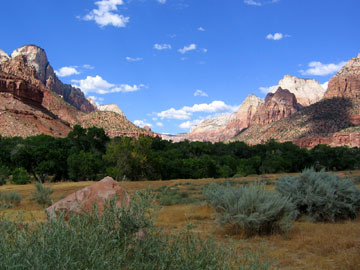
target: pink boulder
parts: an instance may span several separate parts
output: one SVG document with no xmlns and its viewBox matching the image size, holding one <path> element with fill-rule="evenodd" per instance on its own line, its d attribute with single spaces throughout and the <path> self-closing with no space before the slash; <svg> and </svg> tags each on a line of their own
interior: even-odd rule
<svg viewBox="0 0 360 270">
<path fill-rule="evenodd" d="M 61 212 L 65 212 L 66 218 L 68 218 L 70 214 L 81 214 L 85 212 L 89 212 L 93 210 L 94 204 L 96 203 L 98 213 L 102 216 L 104 208 L 105 201 L 111 199 L 116 195 L 117 200 L 116 205 L 118 207 L 128 207 L 130 203 L 130 196 L 112 177 L 107 177 L 94 184 L 77 191 L 71 194 L 65 198 L 57 202 L 45 210 L 50 218 L 55 218 L 57 213 Z"/>
</svg>

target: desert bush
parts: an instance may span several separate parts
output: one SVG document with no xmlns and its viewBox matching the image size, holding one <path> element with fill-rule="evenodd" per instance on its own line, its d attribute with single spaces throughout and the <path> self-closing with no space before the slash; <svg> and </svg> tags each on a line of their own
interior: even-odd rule
<svg viewBox="0 0 360 270">
<path fill-rule="evenodd" d="M 204 188 L 203 195 L 208 202 L 215 210 L 218 223 L 230 231 L 236 233 L 243 233 L 248 236 L 259 234 L 284 233 L 290 229 L 292 223 L 295 219 L 297 215 L 295 207 L 290 200 L 275 191 L 266 191 L 264 184 L 255 184 L 239 187 L 224 186 L 213 183 Z"/>
<path fill-rule="evenodd" d="M 9 169 L 5 166 L 0 166 L 0 186 L 6 184 L 7 181 L 9 177 L 10 173 Z"/>
<path fill-rule="evenodd" d="M 156 191 L 160 192 L 155 196 L 159 199 L 159 204 L 163 206 L 167 206 L 179 204 L 189 204 L 198 201 L 198 199 L 192 198 L 189 197 L 189 193 L 183 192 L 179 192 L 178 188 L 174 187 L 170 187 L 164 186 L 156 190 Z"/>
<path fill-rule="evenodd" d="M 296 206 L 300 214 L 308 216 L 310 220 L 319 221 L 333 222 L 350 218 L 355 219 L 360 209 L 360 189 L 355 186 L 353 179 L 340 179 L 338 175 L 326 173 L 324 170 L 317 172 L 313 169 L 307 169 L 297 176 L 285 176 L 276 181 L 276 190 L 283 195 L 289 197 Z"/>
<path fill-rule="evenodd" d="M 36 184 L 35 182 L 35 190 L 32 194 L 32 198 L 31 199 L 36 201 L 38 203 L 44 207 L 47 207 L 51 205 L 52 203 L 52 201 L 50 195 L 55 191 L 49 187 L 46 187 L 41 184 L 42 183 L 37 182 Z"/>
<path fill-rule="evenodd" d="M 11 183 L 18 185 L 22 185 L 27 184 L 31 182 L 31 179 L 27 171 L 23 168 L 17 168 L 13 171 L 12 180 L 11 178 Z"/>
<path fill-rule="evenodd" d="M 0 208 L 11 208 L 17 205 L 19 205 L 22 199 L 22 198 L 21 194 L 14 192 L 1 192 L 0 195 Z"/>
<path fill-rule="evenodd" d="M 31 228 L 21 227 L 6 220 L 0 221 L 0 269 L 100 269 L 155 270 L 222 269 L 269 269 L 269 261 L 254 254 L 249 255 L 245 258 L 235 255 L 233 250 L 224 247 L 211 239 L 204 239 L 186 230 L 178 234 L 165 235 L 155 228 L 150 218 L 152 211 L 147 200 L 144 199 L 144 193 L 133 195 L 130 208 L 116 208 L 114 200 L 110 201 L 105 209 L 104 215 L 100 216 L 94 211 L 86 215 L 74 215 L 66 222 L 63 215 L 44 223 L 37 223 Z M 135 236 L 141 227 L 146 232 L 145 237 L 139 238 Z"/>
</svg>

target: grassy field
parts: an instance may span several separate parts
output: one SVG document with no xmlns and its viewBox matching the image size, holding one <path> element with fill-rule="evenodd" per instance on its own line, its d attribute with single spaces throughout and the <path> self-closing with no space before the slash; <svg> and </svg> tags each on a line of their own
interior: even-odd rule
<svg viewBox="0 0 360 270">
<path fill-rule="evenodd" d="M 186 226 L 190 226 L 192 231 L 199 233 L 206 237 L 214 235 L 216 240 L 221 242 L 225 245 L 231 241 L 236 240 L 239 251 L 245 246 L 253 249 L 265 247 L 269 257 L 276 261 L 276 266 L 281 269 L 323 269 L 356 270 L 360 269 L 360 217 L 353 221 L 348 221 L 341 223 L 312 223 L 305 220 L 297 221 L 285 239 L 283 236 L 277 235 L 257 237 L 246 239 L 239 236 L 229 235 L 219 227 L 212 216 L 212 210 L 202 199 L 201 193 L 203 186 L 211 182 L 226 182 L 231 185 L 240 185 L 255 181 L 261 181 L 266 183 L 269 189 L 273 189 L 273 182 L 282 175 L 276 174 L 272 175 L 252 176 L 243 178 L 221 179 L 182 180 L 162 181 L 127 182 L 120 183 L 130 194 L 141 189 L 151 188 L 158 197 L 160 209 L 156 217 L 156 225 L 168 233 L 175 233 Z M 0 192 L 15 191 L 24 196 L 20 204 L 11 209 L 0 210 L 1 213 L 8 214 L 13 219 L 20 213 L 25 221 L 44 221 L 46 217 L 43 208 L 30 198 L 34 189 L 34 185 L 17 186 L 8 184 L 0 187 Z M 78 190 L 94 182 L 62 182 L 64 183 L 46 184 L 55 190 L 51 197 L 53 201 L 57 201 Z M 340 177 L 353 177 L 359 186 L 360 171 L 339 172 Z"/>
</svg>

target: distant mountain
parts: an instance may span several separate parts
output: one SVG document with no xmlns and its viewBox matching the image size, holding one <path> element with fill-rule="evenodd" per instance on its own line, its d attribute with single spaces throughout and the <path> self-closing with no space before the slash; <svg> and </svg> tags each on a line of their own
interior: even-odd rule
<svg viewBox="0 0 360 270">
<path fill-rule="evenodd" d="M 297 144 L 304 147 L 313 147 L 319 144 L 327 144 L 333 146 L 340 146 L 345 145 L 353 147 L 355 146 L 360 147 L 360 55 L 352 59 L 330 80 L 328 88 L 322 100 L 304 108 L 278 121 L 262 124 L 253 125 L 243 132 L 228 141 L 243 141 L 250 144 L 256 144 L 265 142 L 270 139 L 275 139 L 279 141 L 292 141 Z"/>
<path fill-rule="evenodd" d="M 286 75 L 279 81 L 278 85 L 271 89 L 264 101 L 253 95 L 248 96 L 237 113 L 227 117 L 222 121 L 218 118 L 211 119 L 204 121 L 190 131 L 184 138 L 192 140 L 209 141 L 213 142 L 222 141 L 243 141 L 250 144 L 264 143 L 270 139 L 275 139 L 279 141 L 291 141 L 303 147 L 313 147 L 319 144 L 360 146 L 360 53 L 359 56 L 351 59 L 329 82 L 327 91 L 317 80 L 298 78 L 294 76 Z"/>
<path fill-rule="evenodd" d="M 0 136 L 20 136 L 25 137 L 33 135 L 44 134 L 59 137 L 65 137 L 74 125 L 78 124 L 84 127 L 89 127 L 93 126 L 102 127 L 109 136 L 138 136 L 142 135 L 153 136 L 159 136 L 148 130 L 140 128 L 128 121 L 121 110 L 116 106 L 112 105 L 99 108 L 106 110 L 103 112 L 97 111 L 98 109 L 86 99 L 80 89 L 62 83 L 57 77 L 47 58 L 46 54 L 44 50 L 34 45 L 27 45 L 16 50 L 12 53 L 11 57 L 1 50 L 0 51 Z"/>
</svg>

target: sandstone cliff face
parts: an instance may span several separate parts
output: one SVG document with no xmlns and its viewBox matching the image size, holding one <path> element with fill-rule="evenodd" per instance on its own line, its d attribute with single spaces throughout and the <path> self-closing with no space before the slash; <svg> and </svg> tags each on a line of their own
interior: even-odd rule
<svg viewBox="0 0 360 270">
<path fill-rule="evenodd" d="M 41 134 L 44 134 L 57 137 L 65 137 L 71 129 L 70 125 L 53 114 L 44 108 L 38 105 L 34 106 L 34 103 L 24 103 L 28 101 L 19 96 L 9 92 L 0 92 L 0 136 L 11 137 L 18 136 L 22 137 L 33 136 Z M 24 92 L 31 93 L 32 89 L 30 88 L 24 88 Z"/>
<path fill-rule="evenodd" d="M 34 45 L 27 45 L 15 50 L 12 54 L 11 58 L 23 57 L 27 64 L 35 69 L 37 77 L 47 88 L 61 96 L 67 102 L 72 105 L 79 110 L 85 112 L 90 112 L 96 110 L 93 106 L 85 97 L 81 90 L 72 86 L 67 84 L 63 84 L 57 77 L 52 67 L 49 62 L 45 52 L 42 48 Z"/>
<path fill-rule="evenodd" d="M 223 116 L 216 117 L 206 120 L 202 121 L 199 125 L 192 127 L 190 133 L 186 134 L 183 138 L 192 141 L 202 141 L 217 142 L 222 140 L 223 132 L 226 126 L 229 122 L 232 119 L 233 115 L 221 115 Z"/>
<path fill-rule="evenodd" d="M 282 88 L 278 88 L 275 93 L 270 93 L 265 97 L 265 102 L 258 107 L 255 114 L 251 119 L 249 126 L 255 125 L 259 125 L 263 126 L 277 121 L 281 119 L 285 118 L 294 113 L 300 110 L 302 107 L 297 101 L 295 95 L 287 90 L 283 90 Z"/>
<path fill-rule="evenodd" d="M 264 104 L 264 101 L 260 98 L 254 95 L 249 95 L 242 104 L 239 109 L 237 113 L 235 113 L 231 120 L 227 125 L 223 133 L 224 135 L 224 139 L 228 139 L 235 136 L 240 132 L 250 126 L 252 119 L 260 106 Z"/>
<path fill-rule="evenodd" d="M 158 135 L 150 131 L 138 127 L 128 121 L 119 108 L 111 105 L 110 109 L 114 110 L 118 113 L 110 112 L 95 112 L 85 113 L 84 111 L 92 111 L 96 109 L 84 96 L 82 92 L 71 87 L 63 84 L 58 80 L 47 60 L 45 52 L 37 46 L 26 46 L 17 50 L 12 54 L 12 58 L 3 52 L 0 52 L 0 135 L 5 136 L 20 136 L 24 137 L 41 134 L 46 134 L 58 137 L 65 137 L 74 125 L 79 124 L 86 128 L 94 126 L 103 128 L 110 137 L 121 136 L 137 137 L 143 135 L 157 137 Z M 72 101 L 73 105 L 66 102 L 66 96 Z M 50 91 L 60 87 L 62 92 Z M 77 103 L 82 111 L 74 107 Z M 87 107 L 87 103 L 92 107 Z M 65 93 L 69 93 L 68 97 Z M 85 98 L 86 102 L 82 102 Z"/>
<path fill-rule="evenodd" d="M 326 91 L 319 82 L 313 79 L 304 79 L 289 75 L 285 75 L 283 79 L 279 81 L 279 84 L 273 89 L 272 93 L 275 93 L 278 88 L 286 89 L 290 92 L 294 94 L 297 100 L 297 102 L 303 106 L 308 106 L 321 100 L 323 97 Z"/>
<path fill-rule="evenodd" d="M 0 69 L 6 74 L 20 78 L 33 86 L 31 88 L 35 88 L 43 93 L 43 96 L 41 105 L 48 110 L 59 117 L 60 119 L 64 120 L 73 125 L 74 125 L 78 122 L 78 118 L 81 116 L 82 112 L 77 110 L 76 108 L 64 101 L 62 97 L 46 88 L 43 84 L 37 77 L 37 73 L 34 67 L 27 64 L 27 60 L 24 56 L 20 55 L 10 59 L 9 61 L 4 62 L 0 65 Z"/>
<path fill-rule="evenodd" d="M 10 93 L 21 100 L 25 103 L 35 105 L 33 106 L 41 107 L 43 99 L 43 92 L 34 86 L 27 82 L 17 77 L 4 73 L 0 71 L 0 92 Z"/>
<path fill-rule="evenodd" d="M 328 90 L 325 95 L 325 98 L 340 97 L 355 99 L 360 99 L 360 54 L 356 57 L 351 59 L 340 71 L 340 72 L 335 75 L 329 82 Z"/>
<path fill-rule="evenodd" d="M 125 115 L 122 110 L 117 106 L 119 105 L 113 104 L 109 104 L 107 105 L 101 105 L 97 106 L 97 109 L 100 111 L 104 111 L 113 112 L 118 114 L 122 116 L 126 116 Z"/>
</svg>

